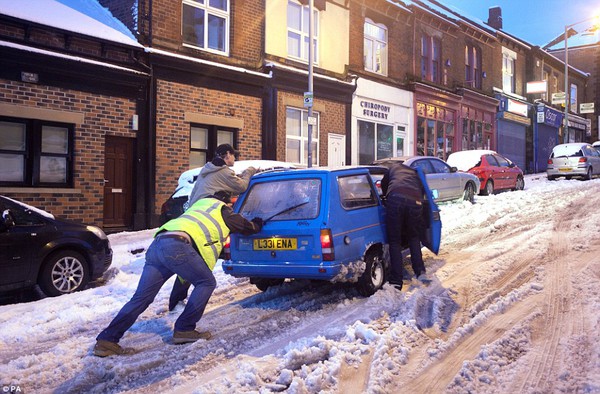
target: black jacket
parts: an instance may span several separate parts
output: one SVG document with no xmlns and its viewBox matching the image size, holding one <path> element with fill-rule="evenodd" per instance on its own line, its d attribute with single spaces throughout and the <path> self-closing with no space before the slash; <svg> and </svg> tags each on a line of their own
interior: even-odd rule
<svg viewBox="0 0 600 394">
<path fill-rule="evenodd" d="M 411 200 L 418 201 L 422 201 L 425 193 L 425 191 L 418 173 L 413 169 L 403 164 L 398 163 L 391 166 L 388 172 L 384 176 L 381 182 L 382 193 L 388 198 L 391 196 L 402 196 Z"/>
</svg>

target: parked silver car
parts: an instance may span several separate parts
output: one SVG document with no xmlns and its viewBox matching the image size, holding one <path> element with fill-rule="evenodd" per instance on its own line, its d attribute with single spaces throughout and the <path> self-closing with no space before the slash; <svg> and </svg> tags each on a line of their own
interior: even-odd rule
<svg viewBox="0 0 600 394">
<path fill-rule="evenodd" d="M 600 175 L 600 153 L 591 145 L 587 143 L 568 143 L 555 146 L 548 160 L 547 173 L 548 180 L 553 180 L 564 175 L 568 180 L 572 177 L 581 177 L 586 180 L 591 180 L 594 175 Z"/>
<path fill-rule="evenodd" d="M 464 172 L 458 172 L 456 167 L 452 167 L 442 160 L 433 156 L 413 156 L 409 157 L 396 157 L 377 160 L 371 164 L 375 164 L 388 166 L 398 162 L 402 163 L 412 168 L 421 168 L 426 178 L 427 183 L 433 194 L 435 202 L 439 202 L 462 199 L 467 201 L 474 202 L 474 196 L 480 193 L 480 181 L 475 175 Z"/>
</svg>

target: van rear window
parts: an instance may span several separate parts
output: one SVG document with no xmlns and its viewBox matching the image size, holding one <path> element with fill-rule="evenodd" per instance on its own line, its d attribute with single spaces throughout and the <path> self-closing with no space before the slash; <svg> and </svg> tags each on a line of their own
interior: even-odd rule
<svg viewBox="0 0 600 394">
<path fill-rule="evenodd" d="M 277 181 L 273 181 L 255 184 L 248 190 L 247 195 L 239 212 L 246 218 L 260 217 L 264 220 L 278 221 L 285 220 L 301 220 L 314 219 L 319 215 L 319 211 L 321 195 L 321 180 L 317 178 L 292 179 Z"/>
</svg>

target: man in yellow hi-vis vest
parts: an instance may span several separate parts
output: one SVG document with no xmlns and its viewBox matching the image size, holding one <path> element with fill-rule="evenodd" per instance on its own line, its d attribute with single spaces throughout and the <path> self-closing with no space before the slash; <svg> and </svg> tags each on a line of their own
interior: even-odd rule
<svg viewBox="0 0 600 394">
<path fill-rule="evenodd" d="M 263 223 L 262 218 L 255 218 L 249 221 L 242 216 L 233 212 L 232 208 L 225 204 L 230 193 L 219 192 L 212 196 L 199 200 L 190 207 L 184 214 L 160 227 L 146 253 L 146 262 L 136 292 L 107 327 L 97 337 L 94 354 L 101 357 L 133 353 L 131 349 L 122 348 L 118 343 L 122 336 L 134 323 L 139 316 L 152 302 L 165 282 L 175 274 L 193 284 L 194 288 L 184 309 L 174 325 L 173 340 L 175 344 L 194 342 L 200 339 L 209 339 L 211 335 L 209 331 L 200 332 L 195 329 L 216 286 L 216 281 L 212 272 L 227 236 L 232 232 L 238 232 L 247 235 L 257 233 L 261 230 Z"/>
</svg>

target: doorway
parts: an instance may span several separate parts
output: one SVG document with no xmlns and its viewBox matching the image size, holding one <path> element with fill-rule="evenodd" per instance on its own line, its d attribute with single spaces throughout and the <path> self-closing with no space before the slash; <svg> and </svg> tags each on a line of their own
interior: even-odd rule
<svg viewBox="0 0 600 394">
<path fill-rule="evenodd" d="M 122 137 L 106 136 L 105 147 L 104 188 L 104 227 L 109 230 L 130 229 L 133 222 L 133 169 L 134 147 L 134 139 Z"/>
</svg>

